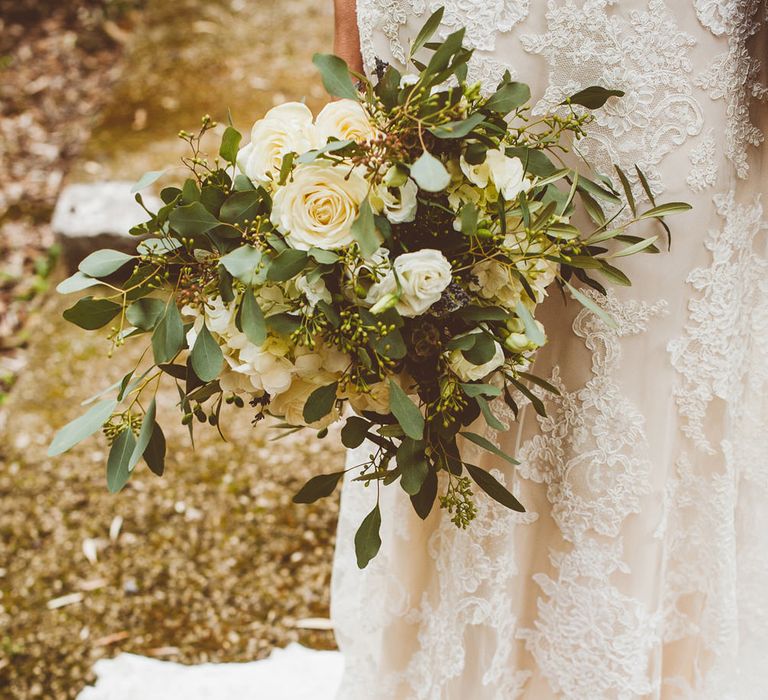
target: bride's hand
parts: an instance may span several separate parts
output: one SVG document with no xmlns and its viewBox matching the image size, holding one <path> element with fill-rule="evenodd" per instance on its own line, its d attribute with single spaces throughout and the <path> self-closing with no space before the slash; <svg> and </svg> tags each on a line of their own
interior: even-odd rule
<svg viewBox="0 0 768 700">
<path fill-rule="evenodd" d="M 363 73 L 363 69 L 356 15 L 356 0 L 334 0 L 335 18 L 334 53 L 346 61 L 350 69 L 359 73 Z"/>
</svg>

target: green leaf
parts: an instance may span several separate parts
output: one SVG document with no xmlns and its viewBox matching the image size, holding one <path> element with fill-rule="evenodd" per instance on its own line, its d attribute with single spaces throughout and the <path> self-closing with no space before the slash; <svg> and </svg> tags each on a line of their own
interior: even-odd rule
<svg viewBox="0 0 768 700">
<path fill-rule="evenodd" d="M 139 180 L 132 186 L 130 193 L 133 194 L 147 187 L 157 181 L 165 172 L 163 169 L 159 171 L 149 171 L 143 174 Z"/>
<path fill-rule="evenodd" d="M 126 312 L 126 317 L 129 323 L 142 330 L 149 331 L 153 329 L 165 312 L 166 302 L 160 299 L 145 297 L 134 302 L 129 306 Z"/>
<path fill-rule="evenodd" d="M 690 204 L 682 202 L 670 202 L 656 206 L 643 213 L 639 216 L 639 220 L 664 216 L 671 214 L 685 212 L 690 210 L 693 208 Z"/>
<path fill-rule="evenodd" d="M 405 437 L 397 450 L 397 463 L 401 473 L 400 483 L 403 490 L 411 496 L 415 496 L 420 491 L 429 471 L 425 453 L 426 443 L 422 440 L 415 440 Z"/>
<path fill-rule="evenodd" d="M 91 277 L 105 277 L 115 272 L 130 261 L 136 258 L 123 252 L 111 249 L 102 249 L 94 252 L 87 256 L 78 266 L 79 271 Z"/>
<path fill-rule="evenodd" d="M 501 395 L 501 389 L 493 385 L 481 383 L 461 383 L 460 385 L 465 395 L 469 397 L 483 396 L 496 397 Z"/>
<path fill-rule="evenodd" d="M 539 346 L 543 345 L 547 341 L 544 334 L 536 323 L 529 309 L 522 301 L 518 301 L 515 309 L 517 314 L 524 322 L 526 336 L 534 343 Z"/>
<path fill-rule="evenodd" d="M 425 520 L 429 515 L 437 495 L 438 483 L 437 476 L 435 470 L 430 468 L 418 494 L 414 495 L 410 498 L 414 510 L 421 519 Z"/>
<path fill-rule="evenodd" d="M 81 291 L 84 289 L 101 284 L 99 280 L 87 276 L 78 270 L 72 275 L 61 282 L 56 286 L 56 291 L 61 294 L 66 294 Z"/>
<path fill-rule="evenodd" d="M 492 111 L 505 115 L 515 109 L 524 105 L 530 100 L 531 94 L 529 86 L 525 84 L 517 82 L 508 82 L 498 89 L 487 101 L 483 107 Z"/>
<path fill-rule="evenodd" d="M 301 326 L 301 322 L 300 318 L 286 312 L 266 316 L 266 322 L 268 329 L 280 335 L 288 336 Z"/>
<path fill-rule="evenodd" d="M 94 330 L 103 327 L 113 319 L 122 309 L 121 305 L 106 299 L 95 299 L 90 296 L 86 296 L 77 301 L 75 305 L 67 309 L 63 313 L 63 317 L 68 321 L 86 330 Z"/>
<path fill-rule="evenodd" d="M 519 371 L 519 376 L 534 384 L 538 385 L 547 391 L 558 396 L 562 393 L 553 385 L 540 377 L 523 371 Z"/>
<path fill-rule="evenodd" d="M 246 219 L 251 221 L 261 212 L 264 202 L 263 193 L 259 190 L 249 189 L 251 190 L 236 192 L 228 197 L 222 205 L 219 215 L 222 221 L 234 224 L 242 224 Z"/>
<path fill-rule="evenodd" d="M 502 423 L 493 413 L 487 400 L 480 396 L 476 396 L 475 400 L 481 411 L 488 426 L 496 430 L 506 430 L 507 426 Z"/>
<path fill-rule="evenodd" d="M 117 401 L 110 399 L 99 402 L 91 407 L 86 413 L 64 426 L 57 432 L 48 449 L 47 454 L 52 457 L 64 453 L 72 447 L 99 430 L 110 417 L 117 405 Z"/>
<path fill-rule="evenodd" d="M 520 464 L 520 462 L 504 452 L 486 438 L 473 432 L 466 431 L 460 433 L 463 437 L 491 453 L 514 465 Z"/>
<path fill-rule="evenodd" d="M 658 236 L 654 236 L 640 241 L 610 254 L 605 257 L 608 258 L 614 258 L 623 257 L 635 254 L 653 246 L 659 237 Z"/>
<path fill-rule="evenodd" d="M 166 440 L 164 434 L 160 425 L 155 420 L 149 442 L 143 453 L 143 457 L 152 472 L 158 476 L 163 476 L 165 466 L 166 444 Z"/>
<path fill-rule="evenodd" d="M 424 151 L 411 167 L 410 172 L 411 176 L 421 189 L 428 192 L 438 192 L 444 190 L 450 182 L 450 175 L 442 162 L 427 151 Z"/>
<path fill-rule="evenodd" d="M 199 201 L 194 201 L 189 204 L 177 208 L 169 215 L 169 221 L 172 228 L 182 236 L 194 236 L 203 234 L 220 225 L 219 220 L 209 212 L 207 208 Z"/>
<path fill-rule="evenodd" d="M 311 478 L 293 497 L 293 503 L 310 504 L 320 499 L 332 494 L 344 474 L 344 470 L 335 473 L 319 475 Z"/>
<path fill-rule="evenodd" d="M 635 169 L 642 187 L 645 193 L 652 205 L 656 204 L 654 195 L 647 179 L 645 175 L 637 165 L 635 165 Z"/>
<path fill-rule="evenodd" d="M 246 288 L 241 301 L 236 318 L 236 326 L 245 334 L 249 341 L 255 345 L 260 346 L 265 342 L 267 335 L 266 322 L 263 313 L 256 300 L 252 289 Z"/>
<path fill-rule="evenodd" d="M 480 488 L 492 498 L 501 504 L 517 512 L 525 512 L 525 509 L 519 501 L 497 479 L 484 469 L 470 464 L 465 464 L 470 475 Z"/>
<path fill-rule="evenodd" d="M 380 533 L 381 517 L 378 503 L 374 508 L 363 520 L 354 538 L 357 562 L 359 569 L 364 569 L 368 564 L 377 554 L 381 545 Z"/>
<path fill-rule="evenodd" d="M 368 197 L 360 205 L 358 215 L 351 227 L 351 231 L 360 248 L 362 255 L 366 257 L 371 255 L 379 246 L 379 240 L 376 231 L 375 223 L 372 209 Z"/>
<path fill-rule="evenodd" d="M 237 130 L 230 126 L 227 126 L 222 137 L 219 154 L 223 159 L 232 164 L 236 162 L 237 155 L 242 136 Z"/>
<path fill-rule="evenodd" d="M 462 319 L 470 321 L 507 321 L 512 315 L 507 311 L 499 307 L 490 306 L 486 307 L 482 306 L 469 306 L 464 308 L 459 312 Z"/>
<path fill-rule="evenodd" d="M 332 251 L 313 247 L 309 249 L 308 254 L 311 257 L 317 262 L 324 265 L 333 264 L 339 260 L 339 256 Z"/>
<path fill-rule="evenodd" d="M 258 280 L 260 272 L 260 265 L 262 261 L 262 253 L 255 247 L 249 245 L 245 245 L 232 251 L 220 259 L 220 264 L 234 277 L 247 286 L 251 286 Z"/>
<path fill-rule="evenodd" d="M 248 191 L 255 190 L 255 187 L 248 177 L 241 173 L 239 173 L 235 176 L 233 188 L 235 192 Z"/>
<path fill-rule="evenodd" d="M 218 377 L 222 370 L 224 365 L 224 360 L 221 348 L 213 337 L 204 323 L 198 334 L 191 352 L 190 358 L 192 367 L 199 378 L 205 382 L 209 382 Z"/>
<path fill-rule="evenodd" d="M 316 53 L 313 57 L 313 62 L 320 71 L 324 86 L 328 93 L 333 96 L 355 100 L 359 100 L 359 93 L 355 88 L 347 65 L 345 61 L 337 56 L 330 54 L 322 54 Z"/>
<path fill-rule="evenodd" d="M 300 273 L 305 267 L 307 263 L 307 252 L 291 248 L 287 248 L 281 252 L 270 262 L 267 272 L 267 279 L 274 281 L 286 281 L 291 279 Z"/>
<path fill-rule="evenodd" d="M 312 392 L 308 398 L 303 409 L 303 417 L 307 424 L 311 424 L 327 416 L 333 410 L 337 395 L 338 381 L 334 383 L 320 387 Z"/>
<path fill-rule="evenodd" d="M 575 299 L 586 308 L 591 311 L 605 322 L 607 326 L 614 329 L 618 328 L 616 320 L 603 309 L 576 288 L 566 281 L 565 284 Z"/>
<path fill-rule="evenodd" d="M 156 364 L 168 363 L 175 357 L 182 348 L 184 343 L 184 332 L 182 319 L 178 309 L 172 300 L 168 305 L 165 313 L 155 327 L 151 340 L 154 358 Z"/>
<path fill-rule="evenodd" d="M 597 109 L 602 107 L 611 96 L 622 97 L 626 94 L 622 90 L 607 89 L 600 86 L 590 86 L 578 92 L 562 103 L 560 104 L 566 104 L 568 103 L 581 105 L 589 109 Z"/>
<path fill-rule="evenodd" d="M 463 205 L 460 211 L 460 222 L 462 234 L 463 233 L 468 236 L 475 235 L 477 231 L 478 215 L 478 210 L 475 204 L 470 202 Z"/>
<path fill-rule="evenodd" d="M 156 413 L 156 399 L 153 397 L 142 420 L 140 432 L 134 448 L 130 456 L 128 464 L 128 472 L 132 471 L 146 450 L 150 442 L 154 428 Z"/>
<path fill-rule="evenodd" d="M 127 482 L 130 476 L 130 470 L 129 466 L 131 457 L 136 444 L 136 439 L 131 429 L 127 427 L 117 436 L 112 445 L 108 456 L 107 465 L 107 486 L 109 491 L 114 494 L 120 491 Z"/>
<path fill-rule="evenodd" d="M 625 194 L 627 201 L 634 216 L 637 216 L 636 202 L 632 190 L 631 185 L 626 175 L 618 165 L 614 165 Z"/>
<path fill-rule="evenodd" d="M 310 163 L 317 159 L 321 155 L 341 150 L 356 142 L 349 139 L 345 139 L 343 140 L 334 140 L 319 148 L 308 151 L 302 154 L 298 157 L 297 162 L 303 164 Z"/>
<path fill-rule="evenodd" d="M 447 139 L 462 138 L 466 136 L 477 126 L 485 120 L 485 115 L 478 112 L 462 120 L 449 122 L 430 128 L 429 131 L 438 138 Z"/>
<path fill-rule="evenodd" d="M 422 440 L 424 431 L 424 419 L 418 407 L 395 381 L 390 378 L 389 383 L 390 390 L 389 395 L 391 412 L 395 416 L 406 435 L 415 440 Z"/>
<path fill-rule="evenodd" d="M 410 47 L 409 58 L 411 58 L 430 40 L 441 23 L 444 13 L 444 7 L 440 7 L 429 17 L 418 33 Z"/>
<path fill-rule="evenodd" d="M 371 425 L 370 421 L 358 416 L 351 416 L 346 419 L 346 423 L 341 430 L 341 440 L 343 445 L 349 449 L 355 449 L 361 445 L 364 441 L 367 433 Z"/>
<path fill-rule="evenodd" d="M 469 334 L 475 336 L 475 341 L 472 347 L 467 350 L 462 350 L 463 356 L 470 362 L 475 365 L 480 366 L 485 364 L 491 360 L 495 355 L 497 350 L 497 345 L 495 340 L 483 332 L 476 332 Z"/>
</svg>

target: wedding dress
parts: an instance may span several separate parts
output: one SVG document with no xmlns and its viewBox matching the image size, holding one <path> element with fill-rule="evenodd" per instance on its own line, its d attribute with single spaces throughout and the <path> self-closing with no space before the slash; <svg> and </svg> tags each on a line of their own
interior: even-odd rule
<svg viewBox="0 0 768 700">
<path fill-rule="evenodd" d="M 364 571 L 357 570 L 353 549 L 354 530 L 372 505 L 375 492 L 350 483 L 344 488 L 333 585 L 333 616 L 345 663 L 341 700 L 586 700 L 650 698 L 704 700 L 765 700 L 768 696 L 768 230 L 765 134 L 768 124 L 768 6 L 759 0 L 357 0 L 365 69 L 373 71 L 376 57 L 401 66 L 410 40 L 432 10 L 446 5 L 441 36 L 465 25 L 467 42 L 476 49 L 469 75 L 491 89 L 506 70 L 533 87 L 536 114 L 556 108 L 563 98 L 595 83 L 627 92 L 598 112 L 590 137 L 577 145 L 597 170 L 611 176 L 610 162 L 645 170 L 656 193 L 693 204 L 693 211 L 672 219 L 672 252 L 628 258 L 623 267 L 635 284 L 595 299 L 619 322 L 614 331 L 589 311 L 552 294 L 541 315 L 551 336 L 535 367 L 562 391 L 559 397 L 541 392 L 549 416 L 540 419 L 530 408 L 505 432 L 491 436 L 522 462 L 516 469 L 484 457 L 482 466 L 496 470 L 527 508 L 525 515 L 508 511 L 478 493 L 479 516 L 466 532 L 456 529 L 437 507 L 425 523 L 414 516 L 406 494 L 394 487 L 383 489 L 382 551 Z"/>
</svg>

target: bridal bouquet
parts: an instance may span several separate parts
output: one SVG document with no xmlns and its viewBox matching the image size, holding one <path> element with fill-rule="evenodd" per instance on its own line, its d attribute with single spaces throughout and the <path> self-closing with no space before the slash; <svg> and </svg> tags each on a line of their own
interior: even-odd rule
<svg viewBox="0 0 768 700">
<path fill-rule="evenodd" d="M 617 169 L 617 181 L 562 165 L 568 139 L 585 136 L 594 110 L 621 92 L 594 86 L 571 96 L 556 113 L 534 119 L 529 109 L 530 88 L 506 75 L 490 96 L 466 81 L 470 51 L 462 45 L 463 29 L 439 43 L 430 41 L 442 17 L 438 10 L 411 45 L 411 74 L 382 63 L 375 81 L 353 74 L 338 56 L 318 55 L 313 59 L 333 100 L 314 118 L 307 106 L 292 101 L 275 107 L 254 125 L 247 146 L 232 125 L 224 129 L 218 157 L 212 160 L 200 153 L 200 138 L 217 125 L 206 116 L 198 133 L 180 132 L 192 149 L 187 180 L 160 193 L 164 205 L 130 233 L 143 237 L 134 256 L 108 249 L 92 253 L 58 289 L 67 293 L 102 284 L 106 293 L 82 298 L 64 313 L 68 320 L 89 331 L 108 326 L 112 344 L 146 342 L 151 366 L 130 371 L 82 416 L 59 431 L 49 449 L 55 456 L 102 428 L 111 445 L 106 471 L 109 490 L 120 491 L 142 457 L 153 472 L 163 474 L 165 439 L 156 418 L 156 389 L 164 378 L 176 383 L 181 421 L 192 429 L 195 418 L 221 428 L 226 410 L 251 407 L 257 420 L 272 415 L 287 432 L 308 427 L 324 435 L 332 421 L 345 420 L 340 437 L 348 448 L 370 447 L 354 478 L 378 488 L 399 482 L 419 516 L 426 519 L 437 499 L 459 528 L 475 517 L 474 486 L 511 509 L 524 508 L 491 473 L 466 461 L 460 444 L 466 440 L 512 464 L 517 462 L 472 426 L 480 420 L 496 431 L 506 428 L 494 414 L 494 400 L 505 400 L 515 413 L 521 399 L 544 411 L 531 385 L 556 390 L 528 371 L 535 351 L 546 342 L 546 330 L 536 318 L 537 307 L 552 291 L 563 291 L 611 324 L 613 320 L 575 285 L 587 285 L 604 294 L 602 283 L 629 284 L 614 259 L 643 251 L 657 252 L 656 237 L 641 238 L 625 233 L 632 223 L 689 208 L 679 203 L 656 205 L 641 171 L 634 173 L 653 207 L 639 213 L 627 174 Z M 378 504 L 362 523 L 355 539 L 358 563 L 363 568 L 380 548 Z M 294 498 L 306 504 L 331 493 L 345 473 L 339 471 L 313 477 Z M 163 173 L 148 173 L 136 188 L 148 186 Z M 573 218 L 581 209 L 591 224 L 578 227 Z"/>
</svg>

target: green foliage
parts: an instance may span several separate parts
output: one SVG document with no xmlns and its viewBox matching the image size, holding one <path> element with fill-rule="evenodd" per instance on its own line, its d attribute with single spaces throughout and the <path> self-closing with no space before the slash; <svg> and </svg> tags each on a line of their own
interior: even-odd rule
<svg viewBox="0 0 768 700">
<path fill-rule="evenodd" d="M 84 414 L 66 425 L 57 432 L 48 449 L 47 456 L 54 456 L 64 453 L 83 440 L 98 431 L 110 417 L 117 405 L 117 401 L 110 399 L 106 399 L 94 405 Z"/>
<path fill-rule="evenodd" d="M 120 251 L 109 249 L 102 249 L 94 252 L 81 261 L 78 267 L 79 271 L 86 275 L 97 278 L 106 277 L 115 272 L 129 262 L 134 259 L 134 257 Z"/>
<path fill-rule="evenodd" d="M 313 57 L 313 62 L 320 71 L 322 80 L 325 88 L 329 94 L 333 96 L 355 100 L 359 100 L 359 93 L 355 88 L 347 65 L 345 61 L 337 56 L 329 54 L 315 54 Z"/>
<path fill-rule="evenodd" d="M 406 435 L 414 440 L 422 440 L 424 433 L 424 419 L 418 407 L 395 381 L 390 378 L 389 385 L 390 408 L 393 414 L 402 428 Z"/>
<path fill-rule="evenodd" d="M 222 351 L 219 345 L 213 337 L 205 324 L 203 324 L 198 334 L 192 349 L 190 357 L 191 363 L 196 375 L 204 382 L 208 382 L 213 380 L 218 377 L 222 370 L 224 365 L 224 360 Z"/>
<path fill-rule="evenodd" d="M 180 352 L 184 344 L 184 331 L 181 316 L 174 302 L 167 304 L 165 313 L 155 327 L 152 336 L 152 346 L 155 364 L 169 363 Z"/>
<path fill-rule="evenodd" d="M 381 515 L 378 503 L 374 508 L 363 520 L 354 538 L 357 563 L 359 568 L 363 570 L 379 551 L 381 544 L 380 533 Z"/>
<path fill-rule="evenodd" d="M 117 436 L 112 445 L 108 456 L 107 465 L 107 484 L 108 490 L 112 493 L 116 493 L 120 491 L 128 481 L 131 472 L 130 463 L 133 452 L 136 445 L 136 439 L 131 429 L 126 427 Z"/>
<path fill-rule="evenodd" d="M 305 421 L 310 424 L 322 419 L 332 411 L 337 398 L 338 381 L 334 383 L 320 387 L 312 392 L 307 400 L 303 410 L 303 416 Z"/>
<path fill-rule="evenodd" d="M 332 494 L 344 474 L 344 470 L 335 473 L 319 475 L 313 477 L 296 493 L 292 499 L 294 503 L 303 504 L 309 504 Z"/>
<path fill-rule="evenodd" d="M 95 330 L 103 327 L 119 314 L 123 306 L 107 299 L 97 299 L 90 296 L 86 296 L 77 301 L 75 305 L 63 311 L 63 317 L 68 321 L 86 330 Z"/>
</svg>

